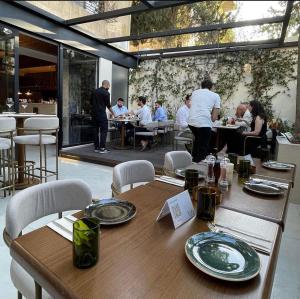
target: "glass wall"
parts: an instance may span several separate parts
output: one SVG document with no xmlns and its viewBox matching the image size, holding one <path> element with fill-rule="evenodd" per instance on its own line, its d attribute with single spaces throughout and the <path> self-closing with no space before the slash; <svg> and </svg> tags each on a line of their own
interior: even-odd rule
<svg viewBox="0 0 300 299">
<path fill-rule="evenodd" d="M 14 110 L 14 87 L 15 79 L 14 81 L 15 69 L 15 59 L 14 54 L 15 45 L 13 33 L 9 28 L 0 25 L 0 113 L 4 111 L 8 111 L 9 109 Z M 11 101 L 6 99 L 11 98 Z"/>
<path fill-rule="evenodd" d="M 62 92 L 63 96 L 62 106 L 63 104 L 63 117 L 62 121 L 63 133 L 63 146 L 76 145 L 91 142 L 93 141 L 92 121 L 90 113 L 91 111 L 91 94 L 96 87 L 98 58 L 90 55 L 67 48 L 63 48 L 63 88 Z"/>
</svg>

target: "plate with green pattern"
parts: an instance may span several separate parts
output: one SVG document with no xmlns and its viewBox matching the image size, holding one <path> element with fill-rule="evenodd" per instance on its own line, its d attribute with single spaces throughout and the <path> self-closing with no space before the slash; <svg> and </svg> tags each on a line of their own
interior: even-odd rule
<svg viewBox="0 0 300 299">
<path fill-rule="evenodd" d="M 192 264 L 205 273 L 216 278 L 229 281 L 245 281 L 253 278 L 259 273 L 261 265 L 259 257 L 255 250 L 243 241 L 229 235 L 223 233 L 209 232 L 204 232 L 192 236 L 186 241 L 185 248 L 185 253 Z"/>
</svg>

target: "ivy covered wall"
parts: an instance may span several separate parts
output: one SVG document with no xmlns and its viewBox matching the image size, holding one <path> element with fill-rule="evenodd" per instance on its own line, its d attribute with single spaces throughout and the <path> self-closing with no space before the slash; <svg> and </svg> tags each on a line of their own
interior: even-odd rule
<svg viewBox="0 0 300 299">
<path fill-rule="evenodd" d="M 194 90 L 200 88 L 201 81 L 206 77 L 210 77 L 216 84 L 215 91 L 220 94 L 222 101 L 222 113 L 228 115 L 233 112 L 238 103 L 255 99 L 262 101 L 266 108 L 270 118 L 280 118 L 291 123 L 295 122 L 295 107 L 297 52 L 296 48 L 268 50 L 262 49 L 222 54 L 213 54 L 180 58 L 157 59 L 142 61 L 139 68 L 130 71 L 129 82 L 129 100 L 135 108 L 134 100 L 140 95 L 146 95 L 150 106 L 157 100 L 163 100 L 170 117 L 174 116 L 181 105 L 186 94 L 190 94 Z M 249 63 L 252 69 L 249 73 Z"/>
</svg>

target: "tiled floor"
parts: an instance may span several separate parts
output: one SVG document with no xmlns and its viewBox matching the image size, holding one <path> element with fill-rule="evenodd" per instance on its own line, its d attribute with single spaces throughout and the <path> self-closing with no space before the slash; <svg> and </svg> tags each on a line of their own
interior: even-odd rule
<svg viewBox="0 0 300 299">
<path fill-rule="evenodd" d="M 290 204 L 288 212 L 286 230 L 283 234 L 274 282 L 272 294 L 272 299 L 300 299 L 300 261 L 299 257 L 300 249 L 300 205 Z M 98 165 L 66 159 L 59 159 L 60 179 L 73 178 L 81 178 L 90 186 L 94 198 L 100 197 L 102 198 L 109 197 L 111 193 L 110 185 L 112 180 L 112 168 L 104 166 Z M 0 240 L 0 298 L 11 299 L 16 298 L 17 294 L 15 289 L 11 282 L 9 273 L 10 261 L 9 251 L 1 237 Z M 5 210 L 9 198 L 5 198 L 0 197 L 0 229 L 1 235 L 5 224 Z M 45 219 L 41 220 L 30 226 L 27 230 L 34 228 L 48 222 L 57 216 L 50 216 Z M 37 156 L 34 151 L 30 151 L 27 159 L 33 159 Z M 52 157 L 47 162 L 50 166 L 54 164 L 54 158 Z"/>
</svg>

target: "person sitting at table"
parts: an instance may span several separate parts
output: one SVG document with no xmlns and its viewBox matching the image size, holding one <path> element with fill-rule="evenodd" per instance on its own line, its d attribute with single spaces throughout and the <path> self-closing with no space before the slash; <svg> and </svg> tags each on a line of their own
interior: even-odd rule
<svg viewBox="0 0 300 299">
<path fill-rule="evenodd" d="M 255 155 L 258 146 L 262 145 L 262 140 L 260 139 L 266 137 L 267 125 L 267 119 L 266 114 L 264 108 L 260 102 L 256 100 L 252 100 L 249 104 L 249 110 L 252 116 L 252 120 L 250 126 L 251 130 L 250 132 L 244 131 L 232 131 L 232 133 L 227 139 L 227 145 L 223 148 L 221 152 L 236 153 L 242 155 L 243 151 L 245 139 L 246 136 L 256 136 L 261 138 L 257 139 L 255 138 L 247 140 L 246 154 Z"/>
<path fill-rule="evenodd" d="M 189 112 L 191 105 L 191 95 L 186 95 L 184 102 L 184 105 L 179 108 L 176 114 L 176 119 L 175 123 L 180 129 L 184 129 L 188 128 L 188 120 Z"/>
<path fill-rule="evenodd" d="M 146 126 L 147 124 L 152 122 L 151 111 L 148 105 L 146 105 L 146 98 L 143 96 L 139 96 L 138 99 L 138 104 L 141 108 L 137 110 L 134 114 L 138 117 L 139 121 L 139 126 L 135 127 L 135 131 L 138 132 L 145 132 L 149 131 L 143 126 Z M 129 144 L 129 138 L 134 136 L 134 127 L 133 125 L 129 123 L 127 127 L 126 134 L 126 143 Z M 141 146 L 142 146 L 141 151 L 144 151 L 150 144 L 150 140 L 145 136 L 144 135 L 142 140 L 140 140 Z"/>
<path fill-rule="evenodd" d="M 252 119 L 252 115 L 250 111 L 249 110 L 249 104 L 245 102 L 240 104 L 239 104 L 236 110 L 234 121 L 235 119 L 234 124 L 238 125 L 245 131 L 250 131 L 251 129 L 250 124 L 251 126 Z"/>
<path fill-rule="evenodd" d="M 155 113 L 153 119 L 153 121 L 165 121 L 167 120 L 167 116 L 165 111 L 162 107 L 162 102 L 160 101 L 156 101 L 155 104 Z"/>
<path fill-rule="evenodd" d="M 113 112 L 115 113 L 115 117 L 126 116 L 124 115 L 128 114 L 128 110 L 126 106 L 124 106 L 124 99 L 122 98 L 118 98 L 117 103 L 117 104 L 112 107 Z"/>
</svg>

